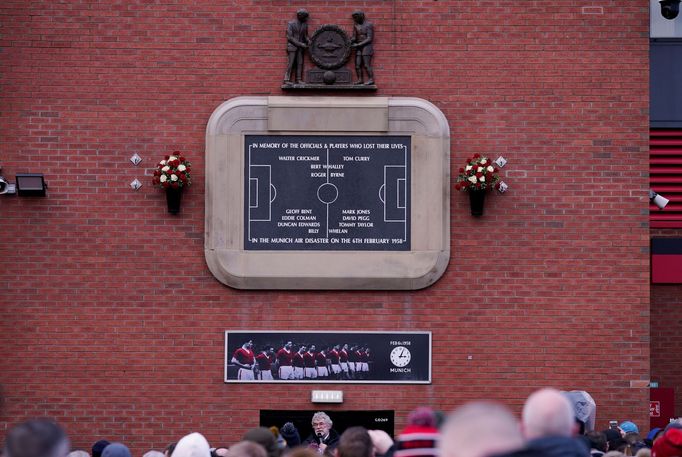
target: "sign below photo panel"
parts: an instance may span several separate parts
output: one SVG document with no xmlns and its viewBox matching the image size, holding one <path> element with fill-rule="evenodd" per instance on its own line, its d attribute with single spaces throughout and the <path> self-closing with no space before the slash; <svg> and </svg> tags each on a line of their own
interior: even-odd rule
<svg viewBox="0 0 682 457">
<path fill-rule="evenodd" d="M 431 332 L 331 332 L 255 331 L 225 331 L 225 383 L 245 382 L 250 383 L 275 382 L 326 383 L 392 383 L 423 384 L 431 382 Z"/>
<path fill-rule="evenodd" d="M 405 290 L 425 288 L 438 280 L 447 268 L 450 252 L 450 154 L 449 125 L 443 113 L 428 101 L 416 98 L 379 97 L 239 97 L 227 101 L 216 109 L 208 122 L 206 141 L 206 191 L 205 258 L 211 272 L 222 283 L 238 289 L 359 289 Z"/>
</svg>

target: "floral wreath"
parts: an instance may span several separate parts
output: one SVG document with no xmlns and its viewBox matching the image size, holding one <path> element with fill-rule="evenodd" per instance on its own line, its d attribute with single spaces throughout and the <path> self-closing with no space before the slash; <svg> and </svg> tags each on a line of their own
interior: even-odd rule
<svg viewBox="0 0 682 457">
<path fill-rule="evenodd" d="M 153 175 L 153 185 L 164 189 L 173 188 L 177 189 L 190 186 L 191 184 L 191 164 L 179 151 L 175 151 L 172 155 L 166 155 L 164 159 L 159 162 Z"/>
<path fill-rule="evenodd" d="M 482 190 L 499 189 L 500 185 L 499 169 L 493 166 L 493 162 L 490 159 L 479 154 L 475 154 L 471 157 L 467 158 L 465 167 L 459 168 L 459 173 L 456 179 L 455 190 L 472 191 Z"/>
</svg>

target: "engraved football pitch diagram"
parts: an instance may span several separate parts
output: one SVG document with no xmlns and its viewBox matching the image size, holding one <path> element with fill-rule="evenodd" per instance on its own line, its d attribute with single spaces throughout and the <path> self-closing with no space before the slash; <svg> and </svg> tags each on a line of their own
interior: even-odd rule
<svg viewBox="0 0 682 457">
<path fill-rule="evenodd" d="M 393 250 L 409 250 L 410 202 L 410 138 L 403 136 L 263 136 L 252 135 L 245 138 L 245 233 L 244 239 L 245 249 L 266 250 L 270 249 Z"/>
</svg>

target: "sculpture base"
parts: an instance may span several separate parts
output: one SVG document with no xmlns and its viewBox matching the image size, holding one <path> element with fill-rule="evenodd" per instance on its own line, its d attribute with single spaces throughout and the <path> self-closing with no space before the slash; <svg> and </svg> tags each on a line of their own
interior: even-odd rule
<svg viewBox="0 0 682 457">
<path fill-rule="evenodd" d="M 331 90 L 336 91 L 340 90 L 359 91 L 375 91 L 379 88 L 374 84 L 370 85 L 358 84 L 323 84 L 301 83 L 297 84 L 293 83 L 286 83 L 281 86 L 281 90 L 293 91 L 318 90 Z"/>
<path fill-rule="evenodd" d="M 356 91 L 377 90 L 376 84 L 357 84 L 352 82 L 353 74 L 348 68 L 328 69 L 329 70 L 321 69 L 312 69 L 305 72 L 305 83 L 292 83 L 286 82 L 280 87 L 284 90 L 345 90 Z"/>
</svg>

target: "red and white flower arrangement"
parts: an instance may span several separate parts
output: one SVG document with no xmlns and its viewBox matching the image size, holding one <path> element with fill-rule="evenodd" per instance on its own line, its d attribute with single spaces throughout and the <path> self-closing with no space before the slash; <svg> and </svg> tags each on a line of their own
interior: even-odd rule
<svg viewBox="0 0 682 457">
<path fill-rule="evenodd" d="M 158 187 L 165 189 L 170 188 L 181 188 L 191 186 L 191 164 L 179 151 L 175 151 L 172 155 L 166 155 L 164 159 L 159 162 L 153 175 L 153 184 Z"/>
<path fill-rule="evenodd" d="M 499 189 L 500 183 L 499 170 L 490 159 L 479 154 L 475 154 L 471 157 L 467 158 L 465 167 L 459 168 L 459 173 L 456 179 L 455 189 L 460 190 L 467 191 Z"/>
</svg>

